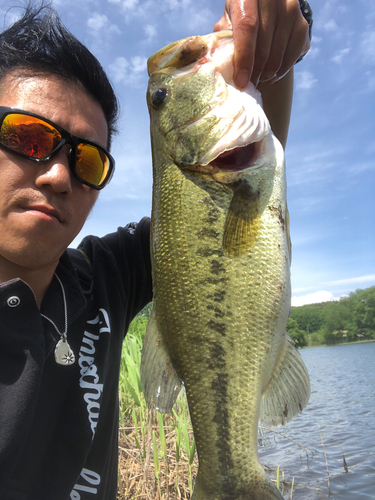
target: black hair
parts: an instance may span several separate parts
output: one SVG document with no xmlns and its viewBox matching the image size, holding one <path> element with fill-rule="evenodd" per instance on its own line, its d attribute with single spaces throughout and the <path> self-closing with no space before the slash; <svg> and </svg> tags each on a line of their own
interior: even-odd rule
<svg viewBox="0 0 375 500">
<path fill-rule="evenodd" d="M 119 107 L 117 99 L 111 84 L 102 66 L 93 54 L 71 33 L 64 26 L 55 10 L 48 4 L 43 3 L 38 6 L 33 6 L 29 3 L 25 8 L 23 16 L 0 34 L 0 81 L 11 72 L 18 69 L 29 71 L 33 73 L 43 73 L 56 75 L 82 87 L 87 94 L 99 103 L 103 110 L 108 126 L 108 148 L 110 145 L 112 136 L 116 131 L 116 124 Z"/>
</svg>

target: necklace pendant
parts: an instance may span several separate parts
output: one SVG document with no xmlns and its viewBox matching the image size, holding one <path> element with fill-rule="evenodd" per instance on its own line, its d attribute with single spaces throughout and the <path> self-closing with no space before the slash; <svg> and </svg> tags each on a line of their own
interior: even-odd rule
<svg viewBox="0 0 375 500">
<path fill-rule="evenodd" d="M 58 342 L 55 348 L 54 354 L 56 363 L 67 366 L 72 365 L 75 361 L 75 356 L 73 352 L 70 347 L 69 343 L 67 342 L 66 338 L 61 338 Z"/>
</svg>

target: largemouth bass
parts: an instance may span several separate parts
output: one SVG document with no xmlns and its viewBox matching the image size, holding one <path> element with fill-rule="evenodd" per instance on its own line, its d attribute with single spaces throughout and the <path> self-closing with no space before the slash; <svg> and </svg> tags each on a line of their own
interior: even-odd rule
<svg viewBox="0 0 375 500">
<path fill-rule="evenodd" d="M 261 96 L 251 83 L 244 93 L 233 86 L 233 39 L 230 30 L 201 37 L 192 37 L 172 44 L 152 56 L 147 63 L 150 75 L 147 98 L 150 113 L 153 162 L 152 253 L 154 307 L 146 335 L 142 363 L 142 381 L 146 396 L 161 411 L 169 411 L 179 390 L 179 378 L 185 386 L 198 454 L 199 468 L 192 500 L 265 500 L 282 499 L 281 494 L 265 474 L 258 460 L 257 431 L 259 418 L 267 425 L 282 425 L 300 413 L 308 401 L 310 392 L 309 377 L 300 355 L 291 343 L 285 330 L 290 308 L 290 246 L 283 147 L 273 135 L 261 104 Z"/>
</svg>

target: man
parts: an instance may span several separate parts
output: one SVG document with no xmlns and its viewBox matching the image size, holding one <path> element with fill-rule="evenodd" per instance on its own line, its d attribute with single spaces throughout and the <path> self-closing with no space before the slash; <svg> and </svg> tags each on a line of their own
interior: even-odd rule
<svg viewBox="0 0 375 500">
<path fill-rule="evenodd" d="M 24 17 L 0 35 L 0 413 L 0 499 L 17 500 L 116 499 L 117 484 L 118 386 L 121 346 L 130 321 L 152 297 L 151 269 L 149 254 L 149 219 L 144 219 L 137 225 L 131 224 L 103 238 L 87 237 L 77 250 L 65 250 L 81 229 L 100 192 L 112 176 L 114 164 L 109 151 L 117 114 L 117 100 L 108 80 L 97 59 L 64 28 L 52 9 L 27 7 Z M 269 63 L 270 47 L 265 58 L 254 56 L 257 81 L 271 77 L 272 82 L 289 70 L 297 58 L 307 50 L 307 24 L 300 13 L 298 0 L 288 0 L 287 4 L 293 4 L 293 16 L 303 35 L 285 67 L 283 50 Z M 265 86 L 265 105 L 275 129 L 285 145 L 291 104 L 290 73 L 268 90 Z M 254 10 L 264 39 L 264 27 L 262 9 L 269 1 L 227 1 L 225 18 L 218 27 L 225 27 L 232 20 L 235 32 Z M 252 74 L 240 57 L 236 62 L 240 87 Z M 253 29 L 250 34 L 236 44 L 239 51 L 254 35 Z M 239 18 L 233 13 L 240 4 L 245 15 Z M 290 24 L 286 23 L 288 34 L 280 38 L 290 39 Z M 289 50 L 285 43 L 284 54 Z"/>
</svg>

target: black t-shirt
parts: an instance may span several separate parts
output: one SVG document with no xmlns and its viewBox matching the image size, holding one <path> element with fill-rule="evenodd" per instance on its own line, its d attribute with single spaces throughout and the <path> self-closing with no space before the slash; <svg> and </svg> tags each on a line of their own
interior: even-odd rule
<svg viewBox="0 0 375 500">
<path fill-rule="evenodd" d="M 61 258 L 56 272 L 64 287 L 67 302 L 68 324 L 68 341 L 77 359 L 72 366 L 59 366 L 54 359 L 54 349 L 60 337 L 51 323 L 42 317 L 40 312 L 54 321 L 60 332 L 64 331 L 64 311 L 62 290 L 55 276 L 50 284 L 39 312 L 32 289 L 19 279 L 0 284 L 0 500 L 112 500 L 117 496 L 118 384 L 122 343 L 131 320 L 152 299 L 152 288 L 149 243 L 150 219 L 142 219 L 139 224 L 131 224 L 103 238 L 86 237 L 79 247 L 84 253 L 68 249 Z"/>
</svg>

